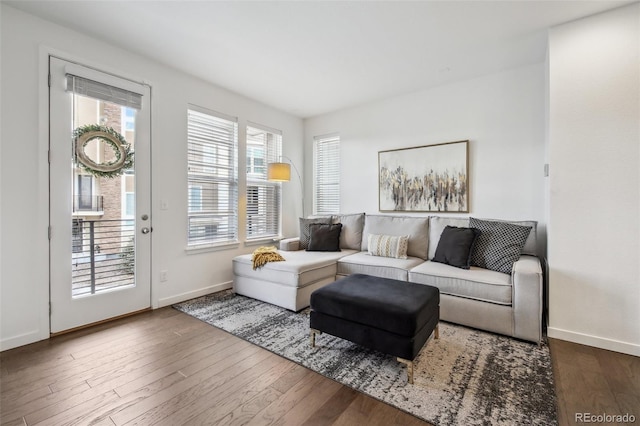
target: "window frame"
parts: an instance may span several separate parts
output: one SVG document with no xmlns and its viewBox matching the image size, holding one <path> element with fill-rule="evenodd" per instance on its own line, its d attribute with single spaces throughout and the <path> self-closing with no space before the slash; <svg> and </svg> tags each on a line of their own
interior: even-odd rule
<svg viewBox="0 0 640 426">
<path fill-rule="evenodd" d="M 341 139 L 339 133 L 332 133 L 313 137 L 313 215 L 324 215 L 339 214 L 341 202 L 340 197 L 340 149 Z M 321 183 L 322 174 L 329 172 L 326 170 L 320 170 L 321 164 L 327 164 L 336 171 L 335 177 L 332 182 Z M 323 196 L 322 198 L 328 200 L 337 198 L 338 201 L 328 202 L 326 207 L 319 200 L 321 191 Z M 330 147 L 332 151 L 326 150 L 326 152 L 321 151 L 322 145 L 328 145 L 333 144 L 338 146 Z M 336 186 L 335 191 L 322 191 L 327 186 Z M 328 158 L 322 158 L 322 163 L 319 155 L 324 155 Z M 328 208 L 332 204 L 335 208 Z"/>
<path fill-rule="evenodd" d="M 246 128 L 246 194 L 245 199 L 247 208 L 245 214 L 245 237 L 248 244 L 282 238 L 282 184 L 278 182 L 272 182 L 267 180 L 268 163 L 281 161 L 283 141 L 282 131 L 248 121 Z M 266 136 L 262 142 L 257 139 L 251 140 L 253 132 L 262 133 Z M 263 158 L 249 157 L 250 152 L 256 153 L 262 149 Z M 258 213 L 250 215 L 249 206 L 257 206 Z M 256 159 L 263 159 L 263 165 L 256 166 Z M 260 199 L 261 196 L 267 200 L 263 203 Z M 263 169 L 257 173 L 256 169 Z"/>
<path fill-rule="evenodd" d="M 187 222 L 186 230 L 187 251 L 207 249 L 237 245 L 239 241 L 238 206 L 238 148 L 239 142 L 237 118 L 188 103 L 187 112 Z M 200 199 L 196 210 L 191 210 L 191 189 L 200 186 Z"/>
</svg>

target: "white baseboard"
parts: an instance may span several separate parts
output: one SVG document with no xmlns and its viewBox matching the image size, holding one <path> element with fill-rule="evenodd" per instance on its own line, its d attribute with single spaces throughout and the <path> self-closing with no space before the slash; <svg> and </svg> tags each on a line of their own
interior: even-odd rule
<svg viewBox="0 0 640 426">
<path fill-rule="evenodd" d="M 15 348 L 50 338 L 48 330 L 44 333 L 39 330 L 34 330 L 20 335 L 0 340 L 0 352 L 3 351 Z"/>
<path fill-rule="evenodd" d="M 232 288 L 233 284 L 233 281 L 229 281 L 227 282 L 218 284 L 192 291 L 183 293 L 158 300 L 158 308 L 182 302 L 191 299 L 203 296 L 209 294 Z"/>
<path fill-rule="evenodd" d="M 226 282 L 191 291 L 158 300 L 158 308 L 182 302 L 194 298 L 232 288 L 233 284 L 233 281 Z M 48 339 L 50 337 L 48 329 L 44 332 L 38 330 L 34 330 L 32 331 L 15 336 L 3 339 L 0 339 L 0 352 L 44 340 Z"/>
<path fill-rule="evenodd" d="M 632 343 L 619 341 L 605 338 L 561 329 L 553 327 L 548 327 L 547 331 L 548 337 L 569 341 L 571 342 L 604 349 L 636 356 L 640 356 L 640 345 Z"/>
</svg>

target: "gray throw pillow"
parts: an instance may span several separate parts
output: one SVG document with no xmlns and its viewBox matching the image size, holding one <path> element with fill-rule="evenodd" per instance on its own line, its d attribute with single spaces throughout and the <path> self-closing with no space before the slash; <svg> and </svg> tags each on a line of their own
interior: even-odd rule
<svg viewBox="0 0 640 426">
<path fill-rule="evenodd" d="M 300 237 L 300 249 L 305 250 L 308 248 L 310 239 L 310 232 L 309 225 L 313 223 L 327 224 L 331 224 L 332 220 L 331 216 L 326 217 L 306 218 L 299 218 L 300 230 L 299 239 Z"/>
<path fill-rule="evenodd" d="M 329 251 L 331 252 L 340 251 L 340 239 L 342 224 L 324 224 L 314 223 L 309 225 L 310 233 L 310 239 L 307 251 Z"/>
<path fill-rule="evenodd" d="M 463 269 L 470 269 L 471 257 L 476 240 L 480 234 L 479 230 L 475 228 L 455 227 L 447 225 L 443 231 L 439 240 L 435 255 L 431 261 L 446 264 Z"/>
<path fill-rule="evenodd" d="M 469 227 L 478 229 L 482 232 L 476 239 L 472 255 L 471 264 L 475 266 L 508 274 L 511 274 L 513 265 L 520 257 L 522 250 L 532 228 L 531 226 L 523 226 L 502 222 L 480 220 L 476 218 L 470 218 Z"/>
</svg>

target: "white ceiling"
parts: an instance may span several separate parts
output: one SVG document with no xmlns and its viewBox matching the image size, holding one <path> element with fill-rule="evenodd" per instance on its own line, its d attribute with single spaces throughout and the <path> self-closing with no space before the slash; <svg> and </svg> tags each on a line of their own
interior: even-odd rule
<svg viewBox="0 0 640 426">
<path fill-rule="evenodd" d="M 308 117 L 453 81 L 543 61 L 546 50 L 546 30 L 550 27 L 634 1 L 548 1 L 381 1 L 299 1 L 295 2 L 199 1 L 49 1 L 4 1 L 12 6 L 176 68 L 222 87 L 301 117 Z"/>
</svg>

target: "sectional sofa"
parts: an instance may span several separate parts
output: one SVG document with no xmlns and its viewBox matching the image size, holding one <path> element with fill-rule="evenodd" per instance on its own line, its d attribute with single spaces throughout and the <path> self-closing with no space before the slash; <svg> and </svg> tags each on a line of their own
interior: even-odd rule
<svg viewBox="0 0 640 426">
<path fill-rule="evenodd" d="M 251 253 L 233 259 L 234 292 L 295 311 L 307 308 L 311 292 L 341 277 L 357 273 L 435 286 L 440 289 L 440 319 L 447 321 L 502 334 L 537 343 L 542 342 L 543 288 L 543 268 L 537 256 L 536 221 L 491 221 L 531 228 L 521 249 L 521 254 L 507 273 L 474 266 L 465 269 L 434 261 L 441 237 L 446 227 L 468 228 L 472 218 L 438 216 L 420 217 L 414 216 L 370 215 L 362 213 L 338 215 L 310 220 L 326 223 L 340 223 L 339 251 L 313 251 L 301 250 L 301 237 L 282 239 L 279 252 L 286 261 L 272 262 L 253 270 Z M 374 256 L 368 246 L 369 237 L 379 235 L 407 236 L 406 258 Z M 301 218 L 301 236 L 308 239 L 303 223 Z"/>
</svg>

